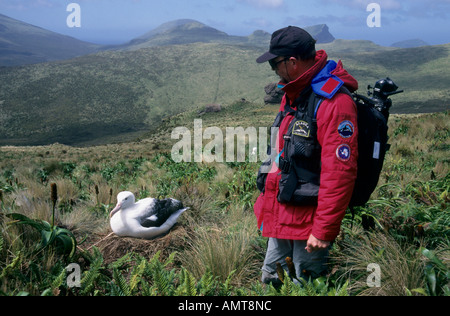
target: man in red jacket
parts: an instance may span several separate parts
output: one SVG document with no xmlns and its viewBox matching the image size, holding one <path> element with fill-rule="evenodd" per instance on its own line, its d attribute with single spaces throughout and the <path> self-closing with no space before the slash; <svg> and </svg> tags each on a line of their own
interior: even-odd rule
<svg viewBox="0 0 450 316">
<path fill-rule="evenodd" d="M 317 277 L 326 273 L 329 248 L 340 232 L 340 226 L 351 198 L 357 173 L 358 146 L 357 111 L 355 103 L 347 93 L 342 93 L 343 86 L 352 93 L 358 89 L 358 83 L 343 67 L 341 62 L 329 61 L 325 50 L 316 51 L 315 45 L 316 41 L 303 29 L 291 26 L 275 32 L 272 37 L 269 51 L 256 60 L 260 63 L 269 62 L 272 68 L 281 79 L 279 85 L 285 93 L 280 110 L 280 119 L 276 150 L 278 155 L 277 161 L 273 162 L 272 171 L 267 174 L 264 190 L 255 203 L 254 210 L 263 235 L 270 238 L 263 268 L 263 283 L 277 282 L 276 266 L 278 262 L 286 269 L 285 257 L 292 257 L 298 277 Z M 284 177 L 293 163 L 303 165 L 296 172 L 299 179 L 304 177 L 307 181 L 295 180 L 310 188 L 318 187 L 315 202 L 298 202 L 283 201 L 280 185 L 280 179 L 285 185 Z M 299 119 L 297 109 L 310 101 L 311 89 L 321 100 L 317 105 L 313 120 Z M 313 146 L 318 149 L 306 155 L 303 149 L 307 143 L 298 143 L 294 151 L 299 148 L 300 155 L 295 154 L 284 144 L 298 138 L 300 142 L 314 134 Z M 290 161 L 288 169 L 281 165 L 280 161 Z"/>
</svg>

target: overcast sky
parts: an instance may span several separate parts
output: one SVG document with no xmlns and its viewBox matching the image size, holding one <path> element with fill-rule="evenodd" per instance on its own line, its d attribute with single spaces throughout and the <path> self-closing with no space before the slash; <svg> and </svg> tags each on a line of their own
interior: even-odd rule
<svg viewBox="0 0 450 316">
<path fill-rule="evenodd" d="M 103 44 L 124 43 L 147 32 L 168 21 L 185 18 L 194 19 L 232 35 L 249 35 L 256 30 L 263 30 L 271 33 L 290 24 L 302 27 L 318 24 L 327 24 L 335 38 L 370 40 L 386 46 L 398 41 L 419 38 L 432 45 L 450 43 L 450 0 L 285 0 L 131 0 L 0 0 L 0 13 L 25 22 L 56 32 L 72 36 L 79 39 Z M 68 28 L 66 21 L 70 13 L 66 11 L 68 3 L 78 3 L 81 9 L 81 27 Z M 369 27 L 366 22 L 369 15 L 367 8 L 370 3 L 378 3 L 381 9 L 381 27 Z"/>
</svg>

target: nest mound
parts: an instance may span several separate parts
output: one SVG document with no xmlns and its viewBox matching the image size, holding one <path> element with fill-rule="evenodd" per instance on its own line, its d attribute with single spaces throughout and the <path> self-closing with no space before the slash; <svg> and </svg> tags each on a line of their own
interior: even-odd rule
<svg viewBox="0 0 450 316">
<path fill-rule="evenodd" d="M 106 264 L 112 263 L 131 252 L 138 254 L 149 260 L 159 251 L 161 252 L 161 259 L 167 258 L 172 253 L 185 247 L 187 238 L 189 235 L 189 231 L 184 227 L 177 224 L 169 233 L 161 237 L 156 238 L 152 240 L 148 240 L 124 237 L 119 237 L 113 234 L 105 238 L 96 244 L 103 256 L 104 262 Z"/>
</svg>

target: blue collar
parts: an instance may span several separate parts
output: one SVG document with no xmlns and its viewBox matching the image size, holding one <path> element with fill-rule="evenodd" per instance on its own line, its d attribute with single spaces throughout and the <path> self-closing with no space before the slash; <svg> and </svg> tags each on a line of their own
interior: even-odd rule
<svg viewBox="0 0 450 316">
<path fill-rule="evenodd" d="M 344 84 L 344 83 L 340 78 L 330 73 L 335 70 L 337 66 L 336 62 L 332 60 L 329 60 L 326 65 L 317 75 L 312 81 L 311 87 L 312 85 L 313 90 L 316 94 L 325 98 L 330 99 L 337 93 Z"/>
</svg>

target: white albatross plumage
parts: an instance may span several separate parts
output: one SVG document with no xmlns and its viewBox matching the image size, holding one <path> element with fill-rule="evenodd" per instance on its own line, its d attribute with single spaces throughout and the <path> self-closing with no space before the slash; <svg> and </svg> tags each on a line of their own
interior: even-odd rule
<svg viewBox="0 0 450 316">
<path fill-rule="evenodd" d="M 130 237 L 146 239 L 152 239 L 167 233 L 176 223 L 180 215 L 188 209 L 183 207 L 182 203 L 174 199 L 170 199 L 160 200 L 152 198 L 146 198 L 135 202 L 135 197 L 133 193 L 129 192 L 120 192 L 117 197 L 117 204 L 110 214 L 110 224 L 111 228 L 116 235 L 122 237 Z"/>
</svg>

